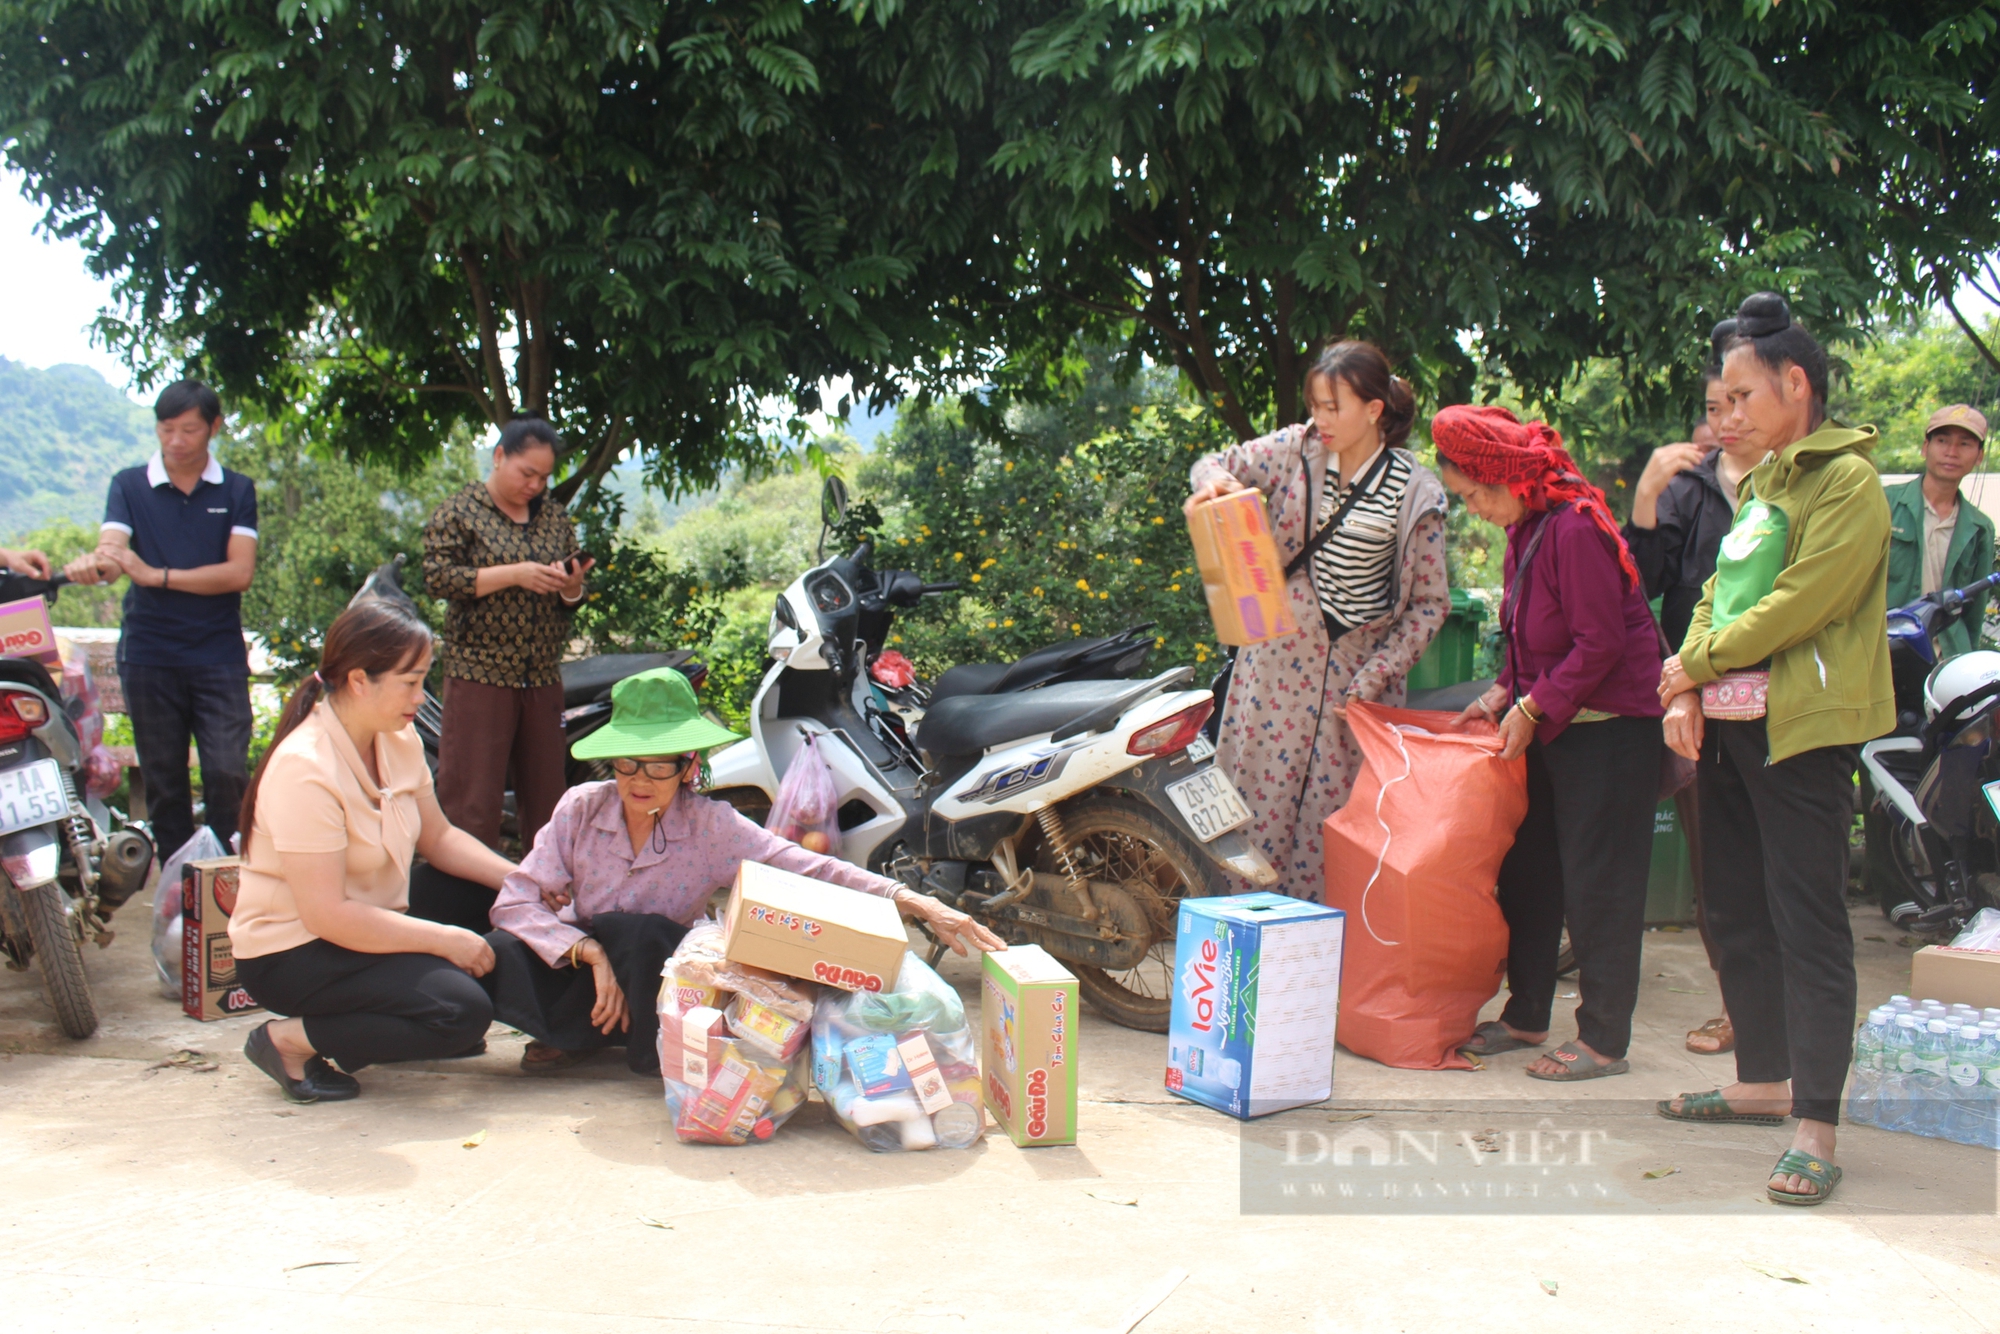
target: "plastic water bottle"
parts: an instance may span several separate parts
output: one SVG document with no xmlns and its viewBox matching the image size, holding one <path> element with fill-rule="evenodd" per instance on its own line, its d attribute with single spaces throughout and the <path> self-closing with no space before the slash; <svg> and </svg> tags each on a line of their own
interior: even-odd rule
<svg viewBox="0 0 2000 1334">
<path fill-rule="evenodd" d="M 1986 1102 L 1983 1096 L 1983 1036 L 1976 1025 L 1962 1024 L 1949 1029 L 1947 1059 L 1949 1101 L 1946 1107 L 1942 1127 L 1944 1137 L 1963 1144 L 1981 1145 L 1985 1137 L 1984 1117 Z"/>
<path fill-rule="evenodd" d="M 1992 1023 L 2000 1026 L 2000 1007 L 1989 1007 L 1981 1011 L 1982 1023 Z"/>
<path fill-rule="evenodd" d="M 1911 1079 L 1916 1069 L 1915 1050 L 1919 1021 L 1916 1015 L 1907 1012 L 1896 1015 L 1893 1026 L 1886 1031 L 1883 1058 L 1883 1074 L 1879 1089 L 1876 1125 L 1884 1129 L 1902 1132 L 1910 1132 L 1913 1111 Z"/>
<path fill-rule="evenodd" d="M 1883 1009 L 1871 1011 L 1857 1032 L 1853 1071 L 1847 1107 L 1847 1118 L 1855 1124 L 1873 1125 L 1878 1123 L 1882 1077 L 1882 1063 L 1889 1013 Z"/>
<path fill-rule="evenodd" d="M 1911 1011 L 1913 1003 L 1910 997 L 1901 993 L 1892 995 L 1888 1003 L 1891 1009 L 1898 1013 Z"/>
<path fill-rule="evenodd" d="M 1949 1093 L 1947 1026 L 1942 1018 L 1933 1018 L 1917 1031 L 1912 1056 L 1912 1069 L 1908 1082 L 1912 1105 L 1911 1128 L 1915 1133 L 1933 1137 L 1942 1136 Z"/>
</svg>

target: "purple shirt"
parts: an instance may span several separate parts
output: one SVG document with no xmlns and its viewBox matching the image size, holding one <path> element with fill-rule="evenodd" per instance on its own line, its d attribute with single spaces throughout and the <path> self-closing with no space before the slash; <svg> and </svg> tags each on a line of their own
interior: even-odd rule
<svg viewBox="0 0 2000 1334">
<path fill-rule="evenodd" d="M 684 925 L 693 922 L 715 890 L 732 885 L 740 862 L 751 860 L 869 894 L 891 897 L 902 885 L 835 858 L 812 853 L 750 822 L 728 804 L 682 791 L 661 817 L 654 835 L 634 855 L 615 781 L 582 784 L 567 791 L 520 866 L 504 880 L 490 914 L 493 925 L 519 938 L 552 966 L 586 935 L 594 915 L 602 913 L 647 913 L 665 916 Z M 559 913 L 550 912 L 542 897 L 544 888 L 569 892 L 573 901 Z"/>
<path fill-rule="evenodd" d="M 1503 576 L 1510 592 L 1523 577 L 1526 584 L 1517 592 L 1506 668 L 1500 678 L 1514 698 L 1528 693 L 1548 718 L 1536 730 L 1544 744 L 1558 736 L 1582 708 L 1629 717 L 1657 718 L 1665 713 L 1657 695 L 1662 663 L 1656 629 L 1641 586 L 1626 587 L 1612 541 L 1588 516 L 1570 508 L 1543 515 L 1530 515 L 1509 529 Z M 1555 525 L 1543 540 L 1525 577 L 1517 570 L 1520 555 L 1543 522 Z"/>
</svg>

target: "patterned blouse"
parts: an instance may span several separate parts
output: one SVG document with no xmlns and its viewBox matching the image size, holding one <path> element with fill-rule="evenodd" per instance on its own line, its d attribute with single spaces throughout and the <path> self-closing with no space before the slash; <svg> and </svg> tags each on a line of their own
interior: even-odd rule
<svg viewBox="0 0 2000 1334">
<path fill-rule="evenodd" d="M 580 784 L 566 793 L 528 855 L 504 881 L 490 914 L 493 925 L 519 938 L 547 963 L 556 966 L 574 943 L 585 936 L 596 914 L 643 913 L 664 916 L 683 925 L 693 923 L 715 891 L 731 884 L 742 861 L 752 860 L 863 893 L 893 898 L 901 884 L 835 858 L 811 852 L 757 826 L 723 802 L 682 791 L 659 818 L 652 838 L 634 854 L 615 781 Z M 550 912 L 542 898 L 544 888 L 568 892 L 573 901 L 559 913 Z"/>
<path fill-rule="evenodd" d="M 560 563 L 578 550 L 573 528 L 564 506 L 543 495 L 530 502 L 528 523 L 517 523 L 499 510 L 484 482 L 474 481 L 442 503 L 425 525 L 423 571 L 428 593 L 449 602 L 443 675 L 499 688 L 520 689 L 558 684 L 560 660 L 571 635 L 572 611 L 557 593 L 539 594 L 513 586 L 478 599 L 474 592 L 478 569 L 527 561 Z"/>
</svg>

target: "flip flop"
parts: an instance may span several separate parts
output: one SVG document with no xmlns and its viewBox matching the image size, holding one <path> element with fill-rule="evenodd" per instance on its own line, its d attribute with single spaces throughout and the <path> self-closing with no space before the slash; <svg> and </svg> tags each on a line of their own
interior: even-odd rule
<svg viewBox="0 0 2000 1334">
<path fill-rule="evenodd" d="M 1552 1082 L 1572 1082 L 1627 1073 L 1630 1068 L 1627 1059 L 1618 1058 L 1600 1064 L 1567 1042 L 1545 1054 L 1567 1067 L 1559 1074 L 1540 1073 L 1529 1067 L 1526 1072 L 1530 1077 Z"/>
<path fill-rule="evenodd" d="M 1730 1107 L 1720 1089 L 1681 1094 L 1682 1106 L 1678 1112 L 1671 1107 L 1671 1099 L 1656 1102 L 1656 1112 L 1664 1118 L 1683 1121 L 1707 1123 L 1734 1123 L 1767 1126 L 1781 1125 L 1786 1118 L 1780 1115 L 1739 1112 Z"/>
<path fill-rule="evenodd" d="M 1691 1053 L 1706 1055 L 1727 1053 L 1735 1050 L 1733 1022 L 1726 1016 L 1720 1016 L 1707 1022 L 1687 1034 L 1686 1047 Z M 1694 1044 L 1698 1037 L 1714 1038 L 1718 1044 L 1712 1051 L 1705 1048 L 1698 1048 Z"/>
<path fill-rule="evenodd" d="M 1482 1058 L 1512 1051 L 1536 1047 L 1542 1044 L 1528 1042 L 1512 1035 L 1500 1021 L 1489 1021 L 1478 1026 L 1471 1038 L 1460 1044 L 1455 1050 L 1465 1054 Z"/>
<path fill-rule="evenodd" d="M 1815 1206 L 1827 1201 L 1843 1177 L 1843 1169 L 1798 1150 L 1788 1150 L 1778 1161 L 1770 1175 L 1797 1175 L 1809 1181 L 1816 1189 L 1812 1194 L 1788 1192 L 1767 1183 L 1767 1196 L 1775 1203 L 1794 1206 Z"/>
</svg>

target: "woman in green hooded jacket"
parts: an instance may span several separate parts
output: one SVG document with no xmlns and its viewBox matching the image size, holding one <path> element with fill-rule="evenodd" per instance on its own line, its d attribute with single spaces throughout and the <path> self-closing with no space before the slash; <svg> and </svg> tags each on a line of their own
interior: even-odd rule
<svg viewBox="0 0 2000 1334">
<path fill-rule="evenodd" d="M 1832 1162 L 1841 1090 L 1851 1061 L 1856 984 L 1845 890 L 1857 747 L 1894 727 L 1885 621 L 1890 515 L 1869 454 L 1875 429 L 1850 430 L 1826 420 L 1827 356 L 1774 293 L 1758 293 L 1716 331 L 1731 427 L 1772 452 L 1740 485 L 1748 488 L 1679 653 L 1664 664 L 1661 687 L 1667 744 L 1697 762 L 1706 902 L 1726 1006 L 1735 1024 L 1738 1082 L 1720 1091 L 1684 1095 L 1658 1104 L 1661 1115 L 1680 1120 L 1781 1124 L 1787 1113 L 1799 1119 L 1793 1144 L 1772 1170 L 1766 1193 L 1775 1203 L 1813 1205 L 1828 1199 L 1842 1173 Z"/>
</svg>

